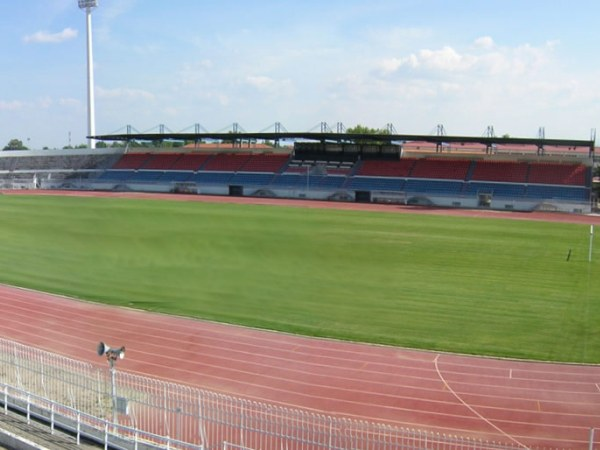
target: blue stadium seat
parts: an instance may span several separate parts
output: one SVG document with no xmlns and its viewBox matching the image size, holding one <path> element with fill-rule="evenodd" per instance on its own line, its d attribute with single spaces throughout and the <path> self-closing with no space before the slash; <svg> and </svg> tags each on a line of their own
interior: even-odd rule
<svg viewBox="0 0 600 450">
<path fill-rule="evenodd" d="M 525 192 L 525 185 L 523 184 L 512 183 L 478 182 L 470 182 L 465 185 L 464 194 L 471 195 L 476 195 L 479 193 L 488 193 L 493 194 L 494 197 L 509 198 L 519 198 L 524 196 Z"/>
<path fill-rule="evenodd" d="M 230 184 L 248 186 L 268 186 L 272 179 L 274 175 L 271 173 L 236 173 L 229 181 Z"/>
<path fill-rule="evenodd" d="M 404 180 L 399 178 L 366 177 L 356 176 L 351 178 L 346 188 L 352 190 L 384 191 L 402 191 L 404 188 Z"/>
<path fill-rule="evenodd" d="M 463 181 L 443 181 L 437 180 L 415 179 L 408 179 L 405 184 L 404 190 L 408 192 L 420 193 L 443 194 L 458 194 L 461 192 L 463 185 Z"/>
<path fill-rule="evenodd" d="M 136 173 L 132 170 L 106 170 L 98 179 L 104 181 L 119 182 L 128 180 L 132 176 Z"/>
<path fill-rule="evenodd" d="M 193 174 L 193 171 L 165 171 L 161 177 L 160 177 L 159 181 L 164 182 L 183 182 L 188 181 Z"/>
<path fill-rule="evenodd" d="M 162 175 L 164 171 L 144 170 L 139 170 L 132 175 L 129 179 L 129 181 L 140 182 L 156 182 Z"/>
<path fill-rule="evenodd" d="M 528 198 L 541 199 L 552 199 L 578 201 L 588 201 L 590 197 L 590 190 L 586 188 L 576 187 L 571 187 L 551 185 L 529 185 L 527 188 L 526 195 Z"/>
<path fill-rule="evenodd" d="M 188 180 L 201 184 L 228 184 L 230 179 L 233 175 L 233 172 L 198 172 Z"/>
</svg>

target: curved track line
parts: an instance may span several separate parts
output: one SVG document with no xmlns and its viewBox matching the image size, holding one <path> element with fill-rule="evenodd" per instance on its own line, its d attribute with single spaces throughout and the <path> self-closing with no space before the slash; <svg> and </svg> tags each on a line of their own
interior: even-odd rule
<svg viewBox="0 0 600 450">
<path fill-rule="evenodd" d="M 507 433 L 483 416 L 477 411 L 469 404 L 462 399 L 453 389 L 447 382 L 441 372 L 438 363 L 440 355 L 438 354 L 434 360 L 434 364 L 439 377 L 442 381 L 448 390 L 466 407 L 478 417 L 486 423 L 496 430 L 501 434 L 521 447 L 528 448 L 528 447 L 516 439 L 511 435 Z"/>
</svg>

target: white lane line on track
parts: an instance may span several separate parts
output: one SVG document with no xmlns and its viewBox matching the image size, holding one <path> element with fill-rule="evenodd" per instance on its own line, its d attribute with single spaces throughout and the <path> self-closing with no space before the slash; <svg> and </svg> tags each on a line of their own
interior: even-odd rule
<svg viewBox="0 0 600 450">
<path fill-rule="evenodd" d="M 267 333 L 263 336 L 248 336 L 246 332 L 253 330 L 244 327 L 230 326 L 217 323 L 200 321 L 196 322 L 192 319 L 178 318 L 183 320 L 177 325 L 182 333 L 189 329 L 196 329 L 200 322 L 203 327 L 210 327 L 210 334 L 223 338 L 231 336 L 232 330 L 238 328 L 243 335 L 246 342 L 251 341 L 256 342 L 251 346 L 272 349 L 273 343 L 272 336 Z M 30 298 L 28 294 L 32 293 L 37 296 L 36 303 L 43 302 L 47 304 L 50 310 L 56 310 L 55 300 L 59 299 L 71 303 L 88 304 L 93 307 L 103 310 L 107 314 L 110 309 L 105 305 L 91 302 L 87 302 L 64 296 L 57 296 L 37 291 L 4 285 L 0 285 L 0 296 L 3 290 L 8 290 L 10 294 L 7 299 L 12 303 L 19 302 L 16 298 L 21 297 L 29 307 L 30 311 Z M 367 347 L 358 349 L 344 348 L 327 348 L 319 347 L 320 352 L 334 351 L 338 354 L 357 355 L 372 355 L 374 350 L 379 351 L 391 350 L 383 346 L 365 346 Z M 527 372 L 534 373 L 539 372 L 544 374 L 555 373 L 559 375 L 572 375 L 577 377 L 580 384 L 581 382 L 582 371 L 567 372 L 563 370 L 566 366 L 557 366 L 560 370 L 553 371 L 554 364 L 549 364 L 537 370 L 533 370 L 528 367 Z M 139 313 L 141 317 L 135 319 L 141 324 L 140 328 L 145 329 L 149 327 L 155 332 L 157 331 L 156 319 L 153 314 L 142 310 L 131 309 L 130 312 Z M 296 352 L 305 347 L 308 351 L 315 350 L 308 338 L 308 343 L 300 341 L 294 341 L 287 344 L 294 346 Z M 475 365 L 471 363 L 458 363 L 450 361 L 447 363 L 458 367 L 478 369 L 482 367 L 481 363 L 487 360 L 481 359 Z M 418 358 L 400 358 L 413 360 L 417 362 L 426 362 L 429 358 Z M 277 336 L 293 339 L 297 336 L 276 333 Z M 345 358 L 337 356 L 334 359 L 352 361 L 357 359 Z M 86 317 L 86 312 L 78 311 L 73 314 Z M 328 342 L 333 345 L 346 343 L 333 340 Z M 379 355 L 380 358 L 390 358 L 388 353 Z M 402 349 L 411 354 L 419 354 L 407 349 Z M 523 378 L 529 380 L 534 378 Z M 544 379 L 543 381 L 553 381 Z M 523 361 L 524 365 L 528 363 Z"/>
<path fill-rule="evenodd" d="M 338 377 L 336 377 L 339 381 L 342 381 L 345 380 L 347 377 L 340 377 L 338 376 Z M 598 386 L 596 386 L 593 383 L 592 386 L 595 386 L 596 389 L 594 389 L 594 391 L 598 388 Z M 425 388 L 426 391 L 430 390 L 430 389 Z M 406 385 L 402 384 L 403 386 L 406 386 Z M 383 383 L 387 385 L 387 383 Z M 358 380 L 355 380 L 355 381 L 358 381 Z M 76 333 L 78 335 L 78 333 Z M 370 373 L 371 371 L 369 371 Z M 565 401 L 563 400 L 563 402 Z M 319 365 L 322 366 L 322 365 Z M 432 370 L 433 371 L 433 369 Z M 414 386 L 413 387 L 414 387 Z"/>
<path fill-rule="evenodd" d="M 262 343 L 263 339 L 258 339 L 258 340 L 246 337 L 244 339 L 244 344 L 253 347 L 252 354 L 254 354 L 258 351 L 263 348 L 268 348 L 271 352 L 273 351 L 272 344 L 272 340 L 270 345 L 266 345 Z M 207 336 L 207 333 L 207 332 L 203 330 L 203 338 L 208 340 L 204 342 L 209 342 L 214 340 L 218 335 L 222 338 L 218 340 L 221 344 L 225 341 L 235 344 L 236 342 L 227 339 L 228 333 L 222 332 L 216 332 L 212 331 L 208 332 L 211 336 Z M 347 357 L 330 356 L 331 360 L 340 361 L 344 361 L 348 362 L 355 361 L 357 360 L 349 357 L 350 354 L 346 352 L 342 352 L 345 353 Z M 376 364 L 382 368 L 389 365 L 380 361 L 378 358 L 377 360 L 368 361 Z M 146 324 L 145 326 L 137 327 L 139 332 L 144 333 L 148 327 Z M 155 323 L 151 328 L 154 332 L 158 332 L 158 328 Z M 280 348 L 277 352 L 285 352 L 285 348 Z M 260 342 L 253 344 L 249 344 L 249 341 L 254 341 L 252 340 Z M 294 348 L 297 353 L 300 346 L 296 345 Z M 313 353 L 308 351 L 308 350 L 312 348 L 307 346 L 307 350 L 303 353 Z M 246 352 L 249 350 L 240 350 L 239 353 L 241 354 Z M 190 330 L 197 329 L 197 327 L 190 327 Z M 324 365 L 323 362 L 320 364 L 314 364 L 320 366 Z M 150 320 L 145 319 L 149 324 Z M 172 329 L 168 331 L 172 334 Z M 380 370 L 375 370 L 375 372 L 380 372 Z M 25 308 L 29 311 L 31 308 Z M 358 352 L 357 354 L 362 354 L 362 352 Z"/>
<path fill-rule="evenodd" d="M 142 322 L 146 322 L 148 324 L 156 320 L 156 319 L 151 316 L 147 315 L 145 317 L 145 313 L 144 313 L 140 311 L 136 311 L 136 313 L 140 313 L 140 316 L 142 316 Z M 209 341 L 213 341 L 213 335 L 216 336 L 224 336 L 222 332 L 215 332 L 211 331 L 209 334 L 211 335 L 211 338 L 208 338 Z M 186 319 L 186 321 L 189 325 L 188 327 L 184 326 L 184 328 L 186 328 L 191 331 L 192 330 L 196 328 L 197 330 L 198 325 L 194 326 L 193 322 L 188 322 Z M 254 347 L 254 351 L 251 353 L 253 354 L 258 351 L 262 348 L 264 348 L 264 346 L 263 345 L 253 344 L 252 347 Z M 139 327 L 139 332 L 143 334 L 148 329 L 148 325 L 144 325 L 144 326 Z M 15 298 L 11 295 L 6 298 L 7 302 L 13 303 Z M 352 361 L 351 359 L 347 358 L 336 358 L 334 357 L 331 359 L 339 361 L 342 360 L 348 361 Z M 78 308 L 73 308 L 78 312 L 76 314 L 80 315 L 85 318 L 86 314 L 82 313 Z M 375 370 L 377 371 L 370 370 L 367 372 L 372 373 L 381 373 L 386 372 L 388 371 L 383 371 Z M 287 360 L 289 358 L 285 358 L 277 357 L 275 359 L 279 360 L 280 362 L 283 361 Z M 316 363 L 318 364 L 313 364 L 320 367 L 328 366 L 326 365 L 328 364 L 320 363 Z M 212 330 L 211 323 L 202 323 L 202 326 L 207 326 L 211 328 Z M 69 298 L 70 301 L 75 303 L 81 305 L 81 302 L 77 302 L 76 300 L 70 299 Z M 29 311 L 31 311 L 31 307 L 25 307 L 24 310 Z M 209 348 L 215 347 L 214 345 L 210 344 L 209 344 L 205 347 L 211 347 Z M 226 341 L 231 344 L 235 344 L 236 343 L 232 340 L 230 341 Z M 156 328 L 157 328 L 155 323 L 152 330 L 157 331 Z M 24 298 L 24 293 L 28 291 L 27 291 L 20 290 Z M 437 379 L 437 374 L 433 371 L 433 367 L 431 370 L 436 377 Z M 240 351 L 239 354 L 248 353 L 245 351 Z M 262 339 L 258 339 L 259 342 L 264 341 L 264 338 L 260 338 Z M 84 330 L 85 331 L 89 330 L 89 327 L 85 327 Z M 51 298 L 46 298 L 47 302 L 51 300 Z M 448 361 L 449 364 L 453 365 L 453 362 Z M 576 392 L 568 390 L 570 391 L 563 390 L 566 392 Z M 598 388 L 595 384 L 591 384 L 596 388 Z M 221 325 L 217 325 L 218 328 L 221 328 Z M 56 306 L 53 310 L 53 313 L 56 309 Z M 112 318 L 111 321 L 114 322 L 114 318 Z M 361 352 L 358 352 L 358 354 L 362 354 L 362 350 Z M 62 317 L 59 315 L 55 316 L 58 317 Z M 74 334 L 79 335 L 79 332 Z M 474 367 L 476 366 L 472 365 L 468 365 Z M 202 339 L 206 338 L 205 335 Z M 34 291 L 29 291 L 30 292 L 36 292 Z M 166 339 L 167 341 L 170 339 Z M 244 339 L 245 341 L 248 339 Z M 487 385 L 487 382 L 486 384 L 483 385 Z M 596 389 L 593 390 L 596 391 Z M 298 347 L 297 345 L 296 348 Z M 282 351 L 284 350 L 283 348 Z M 503 369 L 506 370 L 508 369 Z M 562 389 L 561 392 L 563 391 Z"/>
<path fill-rule="evenodd" d="M 230 348 L 232 346 L 220 346 L 212 345 L 198 344 L 194 346 L 200 355 L 206 355 L 226 361 L 234 361 L 248 365 L 249 360 L 243 356 L 256 356 L 257 352 L 249 352 L 235 351 Z M 89 336 L 86 326 L 79 329 L 73 329 L 65 326 L 58 330 L 54 330 L 48 334 L 56 335 L 55 342 L 61 342 L 60 335 L 64 336 L 64 341 L 70 343 L 72 347 L 78 347 L 72 341 L 71 335 L 75 336 L 75 339 L 81 341 L 84 336 Z M 364 381 L 364 377 L 359 376 L 360 373 L 376 375 L 386 375 L 393 376 L 396 374 L 392 371 L 385 371 L 365 370 L 369 362 L 364 362 L 362 368 L 355 369 L 351 368 L 345 371 L 343 376 L 336 376 L 337 379 L 349 380 L 353 380 L 357 382 Z M 292 373 L 300 373 L 304 375 L 318 375 L 324 369 L 330 369 L 332 365 L 321 363 L 307 363 L 301 368 L 285 368 L 286 371 Z M 280 356 L 268 356 L 269 361 L 284 367 L 296 361 L 290 356 L 286 357 Z M 17 321 L 13 315 L 12 319 L 7 319 L 17 327 L 27 329 L 28 322 L 26 316 L 19 317 Z M 252 366 L 267 368 L 272 367 L 263 361 L 252 361 L 250 362 Z M 397 377 L 408 380 L 417 379 L 422 380 L 424 376 L 412 376 L 400 375 Z M 162 340 L 157 342 L 150 340 L 147 344 L 160 349 Z M 421 386 L 415 386 L 412 383 L 405 386 L 412 389 L 431 390 Z M 219 355 L 214 350 L 223 353 L 226 347 L 229 352 L 227 356 Z M 397 380 L 395 382 L 383 383 L 381 384 L 398 387 Z M 432 377 L 427 379 L 433 382 L 438 379 L 434 378 L 435 372 L 430 370 Z M 138 349 L 137 354 L 148 353 Z M 350 373 L 355 373 L 354 377 L 347 374 Z M 92 338 L 91 342 L 96 342 Z M 354 372 L 359 369 L 359 373 Z M 235 345 L 236 341 L 231 343 Z M 360 365 L 359 361 L 356 365 Z"/>
<path fill-rule="evenodd" d="M 596 391 L 596 389 L 599 389 L 600 391 L 600 388 L 594 384 L 592 384 L 590 385 L 595 387 L 594 391 Z M 283 361 L 287 358 L 275 358 L 280 361 Z M 326 364 L 317 364 L 317 366 L 323 367 Z M 343 378 L 348 378 L 346 377 L 338 377 L 340 376 L 336 377 L 340 380 Z M 308 371 L 309 373 L 316 369 L 314 367 L 313 369 Z M 380 371 L 368 371 L 371 372 L 377 373 Z M 255 351 L 259 349 L 257 345 L 257 348 L 255 348 Z M 243 359 L 240 354 L 240 358 L 239 359 Z M 306 374 L 306 370 L 302 370 L 305 372 Z M 147 320 L 151 318 L 146 318 Z M 212 345 L 209 347 L 213 347 Z M 336 358 L 334 359 L 338 359 L 338 360 L 340 359 Z M 433 370 L 431 371 L 435 373 Z M 567 391 L 565 392 L 569 392 L 571 391 Z M 427 388 L 424 389 L 428 390 Z M 31 309 L 29 308 L 28 308 L 29 310 Z M 79 334 L 77 333 L 76 333 L 77 335 Z M 436 376 L 437 378 L 437 373 Z M 146 328 L 145 326 L 144 328 Z M 217 334 L 219 334 L 218 332 Z M 244 353 L 243 351 L 242 353 Z M 239 358 L 235 358 L 237 359 Z M 346 359 L 345 357 L 344 359 Z"/>
<path fill-rule="evenodd" d="M 438 354 L 434 360 L 434 365 L 439 377 L 448 390 L 456 397 L 458 401 L 471 411 L 474 414 L 501 434 L 519 446 L 527 449 L 528 447 L 516 439 L 511 435 L 507 433 L 483 416 L 470 405 L 461 398 L 452 388 L 446 381 L 441 372 L 439 368 L 439 360 L 440 354 Z"/>
<path fill-rule="evenodd" d="M 296 352 L 309 353 L 313 352 L 315 343 L 319 344 L 317 349 L 321 353 L 335 352 L 336 356 L 332 357 L 338 360 L 356 361 L 356 355 L 361 355 L 361 360 L 373 355 L 374 350 L 387 353 L 378 355 L 378 359 L 369 362 L 377 362 L 381 364 L 389 360 L 391 355 L 386 354 L 399 350 L 381 346 L 374 346 L 366 345 L 358 350 L 352 350 L 347 342 L 330 340 L 325 341 L 336 348 L 323 348 L 320 341 L 315 338 L 308 338 L 301 341 L 297 336 L 276 332 L 260 331 L 250 328 L 233 325 L 220 324 L 214 322 L 202 321 L 179 317 L 178 331 L 174 331 L 171 327 L 161 327 L 156 322 L 156 317 L 149 316 L 151 314 L 168 319 L 173 319 L 173 316 L 163 315 L 140 310 L 122 308 L 123 311 L 129 311 L 140 316 L 135 318 L 140 325 L 135 326 L 141 331 L 149 329 L 154 332 L 161 331 L 167 331 L 172 335 L 185 335 L 186 330 L 197 330 L 200 325 L 204 328 L 203 333 L 209 333 L 221 341 L 229 341 L 232 335 L 242 335 L 245 344 L 257 348 L 273 349 L 273 335 L 277 336 L 278 343 L 286 347 L 292 347 Z M 90 307 L 97 308 L 103 311 L 113 324 L 117 323 L 113 315 L 106 310 L 104 305 L 89 303 Z M 79 316 L 85 319 L 89 315 L 80 311 L 72 313 L 71 317 L 74 319 Z M 31 309 L 31 301 L 21 302 L 28 313 Z M 55 312 L 56 306 L 51 304 L 51 298 L 47 303 L 47 310 Z M 404 360 L 425 363 L 424 359 L 414 358 L 400 358 Z M 58 297 L 62 300 L 78 302 L 77 299 Z M 124 318 L 119 322 L 127 326 L 130 322 Z M 281 338 L 285 338 L 294 340 L 283 344 Z M 11 295 L 8 299 L 14 304 L 15 296 Z M 96 314 L 97 320 L 102 320 L 103 314 Z M 37 314 L 43 314 L 40 308 L 36 308 Z M 251 336 L 253 331 L 260 336 Z M 231 333 L 237 329 L 240 333 Z M 48 300 L 42 297 L 41 301 Z M 50 316 L 56 317 L 54 313 Z"/>
<path fill-rule="evenodd" d="M 263 339 L 253 339 L 246 336 L 253 330 L 247 329 L 247 333 L 242 336 L 244 346 L 250 348 L 246 350 L 238 350 L 238 352 L 253 355 L 262 350 L 267 350 L 270 354 L 275 350 L 280 353 L 291 354 L 287 345 L 274 349 L 273 340 L 267 341 Z M 174 331 L 172 327 L 160 327 L 149 318 L 146 319 L 147 324 L 134 326 L 137 334 L 150 333 L 155 334 L 160 331 L 169 333 L 169 337 L 164 337 L 163 340 L 178 342 L 178 336 L 189 337 L 189 333 L 180 330 L 183 327 L 177 326 L 178 331 Z M 206 342 L 219 342 L 221 348 L 225 342 L 236 346 L 240 343 L 240 339 L 232 339 L 229 333 L 202 329 L 202 339 Z M 350 358 L 346 355 L 364 355 L 364 351 L 353 353 L 332 349 L 333 356 L 323 356 L 319 359 L 325 358 L 334 361 L 342 361 L 356 365 L 357 357 Z M 318 345 L 301 345 L 293 344 L 291 352 L 300 353 L 311 360 L 314 360 L 314 351 L 322 353 L 323 349 Z M 361 357 L 357 359 L 362 362 L 372 363 L 380 367 L 389 367 L 391 371 L 397 371 L 397 364 L 389 364 L 389 356 L 386 360 L 382 354 L 376 359 L 366 360 Z M 131 325 L 129 318 L 118 319 L 113 316 L 105 320 L 115 325 Z M 49 322 L 62 316 L 54 314 L 55 309 L 47 309 L 52 313 L 47 313 L 38 308 L 37 315 L 45 315 Z M 417 360 L 415 362 L 422 366 L 422 370 L 432 371 L 432 379 L 437 377 L 433 370 L 424 366 L 425 361 Z M 21 308 L 22 314 L 27 317 L 32 308 L 28 305 Z M 194 327 L 189 327 L 188 330 L 197 332 L 200 326 L 204 327 L 204 323 L 199 323 Z M 74 316 L 72 322 L 68 327 L 73 328 L 80 325 Z M 103 318 L 96 315 L 95 324 L 103 322 Z M 90 315 L 80 314 L 82 321 L 86 320 Z M 311 362 L 317 366 L 329 366 L 328 364 Z M 256 340 L 265 344 L 249 343 L 248 340 Z M 297 357 L 289 357 L 285 360 L 296 361 Z M 399 361 L 413 361 L 402 357 Z M 83 331 L 88 331 L 88 326 L 82 326 Z M 335 356 L 338 352 L 346 357 Z M 144 312 L 139 311 L 141 318 Z M 340 343 L 340 346 L 349 345 Z M 414 370 L 418 367 L 409 367 Z M 301 347 L 304 351 L 300 352 Z"/>
<path fill-rule="evenodd" d="M 350 362 L 351 361 L 356 361 L 356 355 L 365 355 L 365 351 L 382 350 L 377 347 L 373 348 L 361 349 L 358 351 L 348 351 L 348 349 L 343 350 L 330 348 L 324 351 L 327 353 L 331 352 L 330 358 L 333 360 Z M 272 352 L 272 337 L 270 336 L 254 337 L 244 335 L 244 344 L 254 347 L 254 353 L 262 348 L 268 348 Z M 230 341 L 226 338 L 230 337 L 230 332 L 220 329 L 223 324 L 202 323 L 203 328 L 208 326 L 211 331 L 205 331 L 213 337 L 221 336 L 220 340 Z M 595 378 L 598 374 L 567 373 L 565 373 L 562 370 L 554 372 L 558 375 L 574 376 L 577 375 L 577 381 L 557 380 L 567 384 L 578 385 L 592 382 L 594 384 L 591 380 L 587 381 L 582 380 L 582 376 L 593 377 Z M 139 327 L 139 331 L 143 333 L 149 326 L 154 333 L 160 328 L 154 323 L 150 325 L 154 319 L 151 317 L 142 317 L 140 323 L 144 323 Z M 193 330 L 200 326 L 192 321 L 184 321 L 177 326 L 183 334 L 186 330 Z M 294 345 L 295 349 L 298 353 L 311 353 L 315 349 L 309 344 L 295 344 L 291 343 L 290 345 Z M 389 364 L 380 361 L 379 357 L 384 357 L 384 355 L 380 355 L 373 361 L 382 369 Z M 460 364 L 456 367 L 465 367 L 481 368 L 480 364 L 475 365 L 466 363 L 468 364 Z M 553 373 L 552 366 L 548 367 L 544 367 L 544 374 Z M 23 294 L 27 292 L 31 292 L 36 293 L 36 291 L 30 291 L 19 289 L 14 289 L 13 293 L 20 290 Z M 77 300 L 63 297 L 58 297 L 64 300 L 77 302 Z M 45 298 L 41 301 L 51 304 L 51 299 Z M 15 296 L 11 295 L 10 298 L 11 303 L 15 303 Z M 425 362 L 419 358 L 415 358 L 415 362 Z M 511 369 L 512 379 L 521 379 L 514 377 L 513 369 Z M 74 314 L 80 314 L 85 318 L 85 313 L 77 312 Z M 305 351 L 300 351 L 299 348 L 305 348 Z M 323 348 L 318 351 L 323 354 Z M 531 371 L 528 367 L 527 372 L 537 372 Z M 26 307 L 27 312 L 32 309 Z M 285 348 L 281 348 L 280 351 L 285 351 Z M 139 313 L 144 313 L 141 311 L 135 311 Z M 239 353 L 246 353 L 243 350 Z M 543 381 L 553 381 L 551 380 L 540 380 Z M 454 362 L 448 363 L 456 365 Z M 93 306 L 99 306 L 92 303 Z M 376 373 L 381 370 L 375 370 Z M 527 380 L 533 380 L 528 377 Z M 204 338 L 208 338 L 205 334 Z M 212 340 L 209 336 L 208 340 Z M 232 340 L 231 344 L 235 344 Z M 345 356 L 340 357 L 340 354 Z"/>
</svg>

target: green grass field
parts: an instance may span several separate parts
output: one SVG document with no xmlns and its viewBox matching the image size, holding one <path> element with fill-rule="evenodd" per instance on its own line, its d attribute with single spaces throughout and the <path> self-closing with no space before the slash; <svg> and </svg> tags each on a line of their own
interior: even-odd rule
<svg viewBox="0 0 600 450">
<path fill-rule="evenodd" d="M 600 248 L 594 262 L 588 264 L 589 226 L 494 219 L 471 219 L 411 214 L 374 213 L 280 207 L 147 200 L 24 196 L 0 196 L 0 282 L 112 304 L 305 334 L 418 348 L 535 359 L 595 363 L 600 362 L 600 277 Z M 570 248 L 573 252 L 569 262 L 565 261 Z"/>
</svg>

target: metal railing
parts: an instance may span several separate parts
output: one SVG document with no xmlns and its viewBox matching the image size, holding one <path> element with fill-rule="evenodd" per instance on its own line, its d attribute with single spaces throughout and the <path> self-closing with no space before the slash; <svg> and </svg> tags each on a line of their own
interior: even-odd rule
<svg viewBox="0 0 600 450">
<path fill-rule="evenodd" d="M 122 442 L 135 442 L 134 446 L 121 448 L 138 448 L 138 442 L 173 449 L 288 449 L 342 450 L 347 449 L 381 450 L 438 449 L 496 449 L 519 448 L 514 444 L 501 444 L 464 437 L 448 435 L 332 416 L 245 399 L 115 370 L 114 385 L 108 370 L 0 338 L 0 389 L 0 402 L 6 408 L 21 405 L 22 410 L 36 410 L 40 416 L 58 416 L 80 428 L 108 434 Z"/>
<path fill-rule="evenodd" d="M 127 450 L 134 449 L 150 449 L 165 448 L 197 450 L 202 450 L 202 446 L 194 445 L 134 428 L 116 424 L 108 420 L 102 419 L 28 392 L 8 385 L 0 383 L 0 403 L 6 415 L 10 410 L 22 413 L 28 424 L 35 420 L 39 423 L 46 424 L 53 435 L 57 429 L 73 435 L 78 446 L 83 438 L 103 445 L 107 448 Z"/>
</svg>

